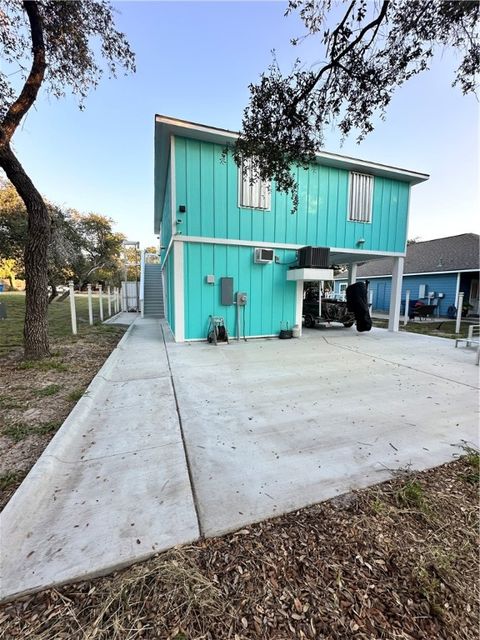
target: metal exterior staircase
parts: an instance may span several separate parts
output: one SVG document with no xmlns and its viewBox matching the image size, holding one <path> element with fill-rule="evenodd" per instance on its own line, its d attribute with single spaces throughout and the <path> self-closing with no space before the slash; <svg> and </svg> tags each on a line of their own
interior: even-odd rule
<svg viewBox="0 0 480 640">
<path fill-rule="evenodd" d="M 164 318 L 163 280 L 162 277 L 161 264 L 145 264 L 144 298 L 144 316 Z"/>
</svg>

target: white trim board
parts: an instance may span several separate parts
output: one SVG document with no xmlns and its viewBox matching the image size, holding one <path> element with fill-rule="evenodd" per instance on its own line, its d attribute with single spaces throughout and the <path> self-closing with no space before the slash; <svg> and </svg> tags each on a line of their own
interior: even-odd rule
<svg viewBox="0 0 480 640">
<path fill-rule="evenodd" d="M 407 273 L 403 273 L 403 278 L 414 276 L 423 276 L 440 275 L 444 275 L 466 273 L 474 273 L 480 270 L 478 269 L 464 269 L 462 270 L 443 271 L 435 272 L 429 272 Z M 392 276 L 392 274 L 382 274 L 384 275 L 367 276 L 361 276 L 360 279 L 369 279 L 388 278 Z M 341 276 L 336 276 L 333 280 L 338 281 L 347 280 L 347 277 Z"/>
<path fill-rule="evenodd" d="M 247 342 L 251 339 L 279 338 L 278 337 L 280 331 L 275 334 L 265 334 L 249 336 L 245 337 Z M 194 342 L 203 342 L 207 343 L 207 338 L 198 338 L 192 339 L 186 338 L 182 341 L 185 343 Z M 229 342 L 234 343 L 232 344 L 239 343 L 244 343 L 245 341 L 242 336 L 239 340 L 234 336 L 229 335 Z"/>
<path fill-rule="evenodd" d="M 245 246 L 267 248 L 293 250 L 298 250 L 305 246 L 304 244 L 294 244 L 248 240 L 233 239 L 196 236 L 175 236 L 174 240 L 178 242 L 185 242 L 211 244 L 228 245 Z M 330 247 L 330 253 L 341 253 L 358 255 L 361 258 L 369 255 L 383 257 L 404 257 L 404 252 L 389 252 L 362 250 L 347 248 Z"/>
</svg>

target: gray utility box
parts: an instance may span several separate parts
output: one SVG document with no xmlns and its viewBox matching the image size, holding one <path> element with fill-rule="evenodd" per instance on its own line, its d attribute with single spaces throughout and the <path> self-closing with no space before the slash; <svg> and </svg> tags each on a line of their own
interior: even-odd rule
<svg viewBox="0 0 480 640">
<path fill-rule="evenodd" d="M 233 305 L 233 277 L 221 277 L 220 280 L 221 300 L 221 304 L 225 306 L 229 306 Z"/>
</svg>

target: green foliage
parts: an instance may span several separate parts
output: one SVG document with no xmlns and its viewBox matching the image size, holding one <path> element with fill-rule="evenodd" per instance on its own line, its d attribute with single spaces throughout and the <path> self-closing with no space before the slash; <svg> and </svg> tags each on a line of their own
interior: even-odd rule
<svg viewBox="0 0 480 640">
<path fill-rule="evenodd" d="M 61 422 L 57 421 L 50 421 L 45 423 L 41 423 L 40 425 L 32 425 L 24 423 L 11 424 L 3 427 L 2 434 L 10 438 L 15 442 L 19 442 L 32 435 L 45 435 L 54 432 L 61 426 Z"/>
<path fill-rule="evenodd" d="M 466 463 L 467 467 L 466 472 L 461 475 L 464 480 L 470 484 L 474 485 L 478 485 L 480 482 L 480 452 L 476 449 L 468 445 L 465 445 L 462 447 L 465 453 L 464 459 Z"/>
<path fill-rule="evenodd" d="M 79 96 L 81 106 L 90 89 L 95 88 L 106 70 L 110 77 L 115 77 L 122 66 L 126 72 L 135 70 L 134 56 L 124 35 L 115 28 L 113 6 L 107 1 L 72 2 L 65 0 L 44 0 L 36 3 L 41 24 L 45 49 L 46 69 L 44 82 L 48 91 L 57 98 L 63 97 L 69 88 L 74 95 Z M 31 36 L 22 3 L 0 0 L 0 48 L 5 65 L 0 71 L 0 118 L 3 118 L 15 97 L 17 84 L 12 82 L 12 74 L 7 73 L 13 64 L 25 78 L 32 47 Z"/>
<path fill-rule="evenodd" d="M 425 500 L 424 491 L 421 485 L 416 481 L 407 481 L 397 493 L 397 500 L 400 505 L 406 507 L 413 507 L 423 511 L 425 505 Z"/>
<path fill-rule="evenodd" d="M 54 395 L 58 393 L 62 388 L 62 386 L 57 384 L 51 384 L 39 389 L 34 392 L 37 397 L 46 397 Z"/>
<path fill-rule="evenodd" d="M 71 266 L 73 271 L 75 281 L 81 286 L 85 283 L 100 280 L 115 283 L 119 280 L 120 260 L 124 235 L 113 231 L 112 227 L 113 221 L 105 216 L 94 213 L 85 214 L 73 213 L 72 218 L 76 232 L 81 240 L 80 245 L 81 250 L 77 253 Z"/>
<path fill-rule="evenodd" d="M 37 360 L 25 360 L 19 364 L 19 368 L 26 370 L 31 369 L 46 371 L 50 371 L 54 370 L 59 371 L 67 371 L 68 367 L 64 364 L 52 358 L 51 359 Z"/>
<path fill-rule="evenodd" d="M 4 473 L 0 475 L 0 491 L 3 491 L 18 483 L 24 478 L 25 474 L 24 472 L 8 470 Z"/>
<path fill-rule="evenodd" d="M 89 282 L 104 281 L 117 284 L 120 279 L 120 256 L 124 235 L 113 231 L 111 219 L 100 214 L 94 213 L 83 214 L 73 210 L 63 208 L 46 201 L 50 219 L 50 241 L 48 251 L 48 268 L 49 284 L 53 286 L 64 284 L 71 278 L 80 285 Z M 12 279 L 23 275 L 23 256 L 27 239 L 27 209 L 11 183 L 4 181 L 0 183 L 0 254 L 4 259 L 0 261 L 0 278 Z"/>
<path fill-rule="evenodd" d="M 27 230 L 26 210 L 13 185 L 4 180 L 0 180 L 0 255 L 3 260 L 12 260 L 16 262 L 15 273 L 17 274 L 21 272 L 23 268 L 23 255 Z"/>
<path fill-rule="evenodd" d="M 5 410 L 21 408 L 23 405 L 10 394 L 2 394 L 0 397 L 0 409 L 5 409 Z"/>
<path fill-rule="evenodd" d="M 374 129 L 373 120 L 376 115 L 383 117 L 396 89 L 415 75 L 427 69 L 436 49 L 440 47 L 452 47 L 458 55 L 459 63 L 454 81 L 465 94 L 476 90 L 476 75 L 480 66 L 480 42 L 477 28 L 480 12 L 478 1 L 383 0 L 380 4 L 361 0 L 351 0 L 338 19 L 331 0 L 290 0 L 286 14 L 298 11 L 306 31 L 302 37 L 292 39 L 293 46 L 306 38 L 313 38 L 319 46 L 314 58 L 322 63 L 297 60 L 291 72 L 283 74 L 275 58 L 258 83 L 250 85 L 250 101 L 244 112 L 241 135 L 235 146 L 234 157 L 238 164 L 245 158 L 251 159 L 255 170 L 255 176 L 265 180 L 275 179 L 278 191 L 292 191 L 294 210 L 298 205 L 297 182 L 291 167 L 305 167 L 314 160 L 316 152 L 324 145 L 324 128 L 336 124 L 343 138 L 356 130 L 359 142 Z"/>
<path fill-rule="evenodd" d="M 78 402 L 80 399 L 84 394 L 84 390 L 82 389 L 75 389 L 68 394 L 67 398 L 72 402 Z"/>
</svg>

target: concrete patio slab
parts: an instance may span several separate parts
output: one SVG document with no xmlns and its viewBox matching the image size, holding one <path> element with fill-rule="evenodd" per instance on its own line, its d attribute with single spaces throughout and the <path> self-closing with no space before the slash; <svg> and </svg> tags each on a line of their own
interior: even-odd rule
<svg viewBox="0 0 480 640">
<path fill-rule="evenodd" d="M 158 320 L 137 320 L 128 331 L 18 490 L 0 515 L 1 547 L 0 578 L 0 600 L 40 588 L 100 574 L 142 559 L 164 549 L 196 539 L 199 533 L 168 365 Z"/>
<path fill-rule="evenodd" d="M 206 535 L 218 535 L 270 516 L 293 510 L 347 491 L 387 479 L 395 469 L 409 465 L 417 469 L 434 466 L 450 460 L 462 450 L 457 446 L 464 441 L 477 442 L 478 406 L 478 370 L 470 354 L 462 353 L 448 340 L 411 334 L 392 334 L 380 329 L 364 334 L 333 328 L 307 332 L 301 340 L 254 340 L 215 347 L 204 343 L 186 344 L 167 343 L 194 486 L 197 498 L 202 532 Z"/>
</svg>

